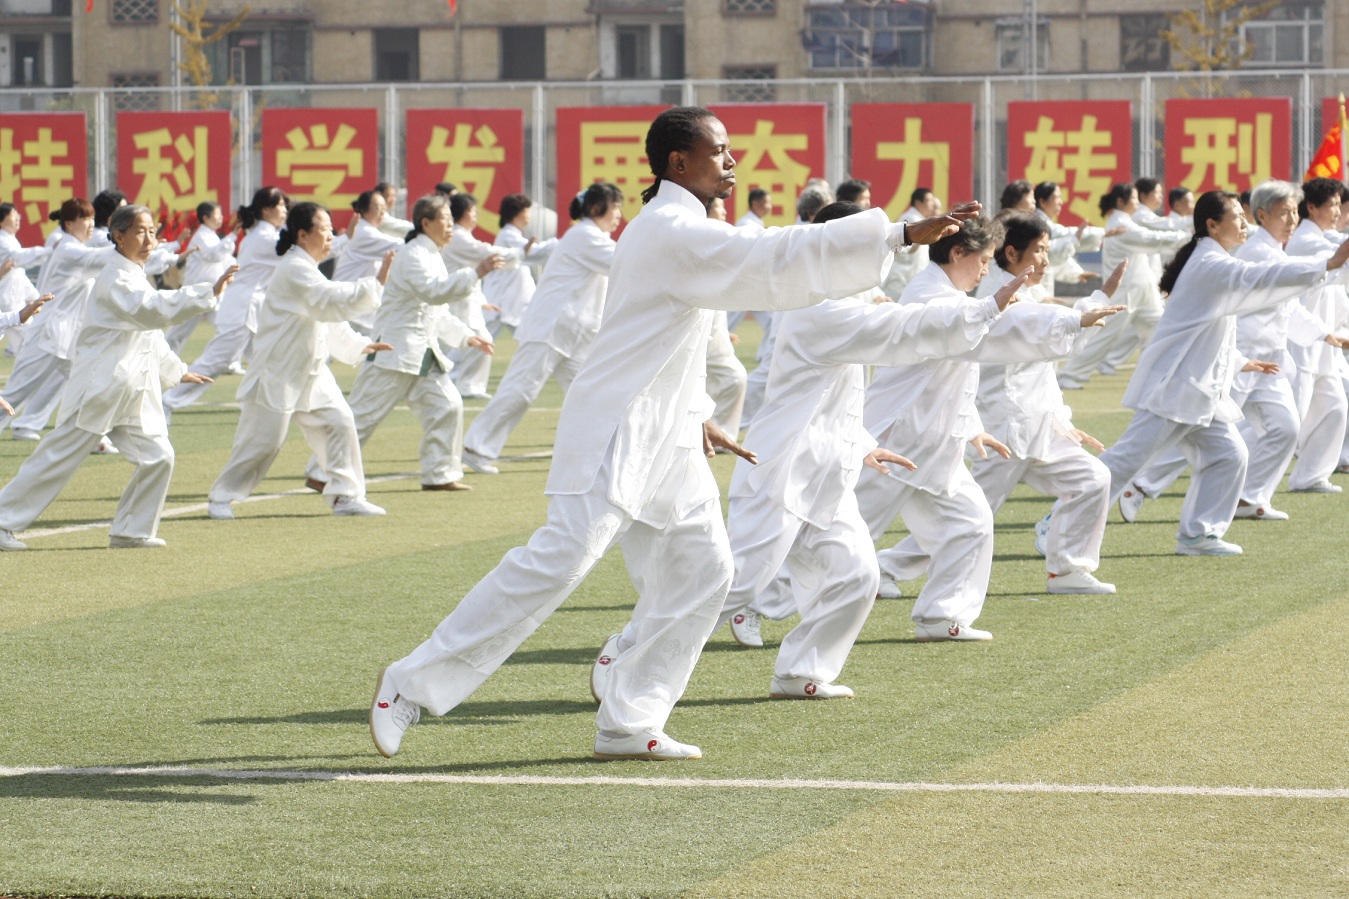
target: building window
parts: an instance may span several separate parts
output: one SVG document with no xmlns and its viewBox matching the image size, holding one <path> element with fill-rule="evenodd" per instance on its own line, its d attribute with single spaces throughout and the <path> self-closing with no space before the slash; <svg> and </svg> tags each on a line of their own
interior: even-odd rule
<svg viewBox="0 0 1349 899">
<path fill-rule="evenodd" d="M 1166 15 L 1138 14 L 1139 15 L 1120 15 L 1120 66 L 1123 71 L 1157 71 L 1170 69 L 1170 42 L 1161 34 L 1173 27 Z"/>
<path fill-rule="evenodd" d="M 621 79 L 648 79 L 652 76 L 651 63 L 651 27 L 646 25 L 624 25 L 615 28 L 616 76 Z"/>
<path fill-rule="evenodd" d="M 1003 17 L 996 22 L 999 70 L 1023 72 L 1030 69 L 1026 48 L 1029 42 L 1030 22 L 1028 17 Z M 1046 17 L 1037 17 L 1034 30 L 1036 43 L 1035 70 L 1040 71 L 1047 69 L 1049 56 L 1049 23 Z"/>
<path fill-rule="evenodd" d="M 373 29 L 375 80 L 383 82 L 396 81 L 419 81 L 419 30 L 410 28 Z"/>
<path fill-rule="evenodd" d="M 269 30 L 239 30 L 230 33 L 226 39 L 207 46 L 214 84 L 222 84 L 231 80 L 237 84 L 269 84 L 306 83 L 311 80 L 311 35 L 308 27 L 280 27 Z"/>
<path fill-rule="evenodd" d="M 121 24 L 139 24 L 156 23 L 158 19 L 158 0 L 113 0 L 110 4 L 110 15 L 112 23 Z"/>
<path fill-rule="evenodd" d="M 776 0 L 723 0 L 723 13 L 728 16 L 755 15 L 774 15 L 778 6 Z"/>
<path fill-rule="evenodd" d="M 503 81 L 536 81 L 546 79 L 546 29 L 541 25 L 500 28 L 500 76 Z"/>
<path fill-rule="evenodd" d="M 907 3 L 863 6 L 833 5 L 828 7 L 812 6 L 807 11 L 808 26 L 802 36 L 811 69 L 863 69 L 868 68 L 921 69 L 926 67 L 930 21 L 927 7 Z"/>
<path fill-rule="evenodd" d="M 723 101 L 733 103 L 769 103 L 777 101 L 776 87 L 773 81 L 776 77 L 776 67 L 772 65 L 747 65 L 745 66 L 727 66 L 723 68 L 723 78 L 737 82 L 723 86 Z"/>
<path fill-rule="evenodd" d="M 160 83 L 159 73 L 134 73 L 114 73 L 111 77 L 114 99 L 114 107 L 116 111 L 158 111 L 161 107 L 161 99 L 158 92 L 125 92 L 118 89 L 131 88 L 158 87 Z"/>
<path fill-rule="evenodd" d="M 1323 3 L 1304 0 L 1290 0 L 1274 7 L 1260 19 L 1247 22 L 1241 27 L 1241 38 L 1251 53 L 1246 64 L 1254 66 L 1296 66 L 1321 65 L 1324 59 L 1323 36 L 1325 23 Z"/>
</svg>

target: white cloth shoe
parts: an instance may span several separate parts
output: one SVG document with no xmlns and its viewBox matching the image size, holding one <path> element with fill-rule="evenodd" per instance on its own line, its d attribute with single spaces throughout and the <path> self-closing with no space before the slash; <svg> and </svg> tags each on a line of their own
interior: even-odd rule
<svg viewBox="0 0 1349 899">
<path fill-rule="evenodd" d="M 617 658 L 617 645 L 621 634 L 612 634 L 603 644 L 592 667 L 590 679 L 590 688 L 591 694 L 596 703 L 602 704 L 604 689 L 612 664 Z"/>
<path fill-rule="evenodd" d="M 461 459 L 462 463 L 472 470 L 480 474 L 489 475 L 499 474 L 499 469 L 491 460 L 472 451 L 466 449 L 462 451 Z"/>
<path fill-rule="evenodd" d="M 852 699 L 855 695 L 852 689 L 844 685 L 838 685 L 801 676 L 783 677 L 774 675 L 770 683 L 770 699 L 781 699 L 821 700 L 828 699 Z"/>
<path fill-rule="evenodd" d="M 232 510 L 232 504 L 227 501 L 208 501 L 207 506 L 207 512 L 208 518 L 215 520 L 234 520 L 235 516 Z"/>
<path fill-rule="evenodd" d="M 1176 554 L 1196 556 L 1201 555 L 1214 555 L 1221 556 L 1242 554 L 1242 548 L 1238 545 L 1227 542 L 1215 535 L 1202 535 L 1198 537 L 1178 539 L 1177 543 Z"/>
<path fill-rule="evenodd" d="M 1337 494 L 1342 492 L 1343 488 L 1326 480 L 1322 480 L 1301 488 L 1293 489 L 1288 490 L 1291 493 L 1307 493 L 1330 494 Z"/>
<path fill-rule="evenodd" d="M 646 730 L 636 734 L 626 735 L 597 734 L 593 758 L 605 761 L 627 759 L 658 760 L 683 760 L 700 759 L 702 755 L 699 747 L 674 740 L 662 731 Z"/>
<path fill-rule="evenodd" d="M 391 758 L 398 752 L 404 732 L 419 721 L 421 708 L 394 691 L 387 679 L 387 667 L 380 672 L 369 718 L 370 732 L 378 752 L 386 758 Z"/>
<path fill-rule="evenodd" d="M 1238 505 L 1233 519 L 1260 520 L 1288 520 L 1289 514 L 1269 506 L 1251 504 L 1249 505 Z"/>
<path fill-rule="evenodd" d="M 12 430 L 12 439 L 17 441 L 34 442 L 41 440 L 41 435 L 39 431 L 30 429 L 18 428 Z"/>
<path fill-rule="evenodd" d="M 1035 533 L 1034 542 L 1034 549 L 1039 555 L 1043 557 L 1047 556 L 1047 539 L 1050 527 L 1052 512 L 1036 522 L 1034 529 Z"/>
<path fill-rule="evenodd" d="M 758 648 L 764 645 L 761 635 L 761 618 L 757 612 L 748 609 L 733 616 L 729 623 L 733 637 L 740 646 L 751 648 Z"/>
<path fill-rule="evenodd" d="M 97 455 L 120 454 L 120 451 L 109 439 L 106 435 L 101 438 L 99 442 L 91 452 L 91 455 Z"/>
<path fill-rule="evenodd" d="M 387 513 L 384 509 L 360 497 L 339 496 L 333 501 L 332 509 L 333 515 L 344 516 L 382 516 Z"/>
<path fill-rule="evenodd" d="M 27 545 L 18 539 L 11 530 L 0 529 L 0 551 L 10 552 L 17 551 L 22 551 L 28 549 Z"/>
<path fill-rule="evenodd" d="M 1116 594 L 1116 587 L 1112 584 L 1101 582 L 1090 573 L 1082 571 L 1076 571 L 1061 575 L 1049 574 L 1047 588 L 1049 594 Z"/>
<path fill-rule="evenodd" d="M 113 549 L 142 549 L 161 548 L 167 545 L 165 539 L 154 537 L 144 537 L 110 536 L 109 547 Z"/>
<path fill-rule="evenodd" d="M 916 642 L 959 641 L 984 641 L 991 640 L 993 636 L 990 632 L 959 624 L 952 619 L 934 623 L 916 623 Z"/>
<path fill-rule="evenodd" d="M 877 595 L 877 599 L 898 599 L 902 597 L 902 593 L 898 583 L 894 579 L 883 573 L 882 573 L 879 584 Z"/>
<path fill-rule="evenodd" d="M 1119 507 L 1122 518 L 1127 523 L 1134 523 L 1146 497 L 1136 485 L 1131 483 L 1120 496 Z"/>
</svg>

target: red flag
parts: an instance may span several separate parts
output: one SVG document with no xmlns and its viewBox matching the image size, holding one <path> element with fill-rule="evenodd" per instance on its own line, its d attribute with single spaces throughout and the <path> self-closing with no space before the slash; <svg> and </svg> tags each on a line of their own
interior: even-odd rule
<svg viewBox="0 0 1349 899">
<path fill-rule="evenodd" d="M 457 12 L 457 0 L 448 0 L 448 4 L 450 11 L 451 17 Z"/>
<path fill-rule="evenodd" d="M 1342 132 L 1338 122 L 1326 135 L 1320 147 L 1313 158 L 1304 177 L 1304 181 L 1320 177 L 1342 179 L 1344 174 L 1341 167 L 1341 150 Z"/>
<path fill-rule="evenodd" d="M 92 12 L 93 8 L 93 4 L 94 0 L 86 0 L 86 5 L 85 12 Z"/>
</svg>

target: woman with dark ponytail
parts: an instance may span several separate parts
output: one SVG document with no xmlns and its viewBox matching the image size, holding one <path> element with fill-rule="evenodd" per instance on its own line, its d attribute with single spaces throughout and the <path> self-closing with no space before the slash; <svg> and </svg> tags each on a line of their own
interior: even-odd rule
<svg viewBox="0 0 1349 899">
<path fill-rule="evenodd" d="M 1247 229 L 1238 194 L 1211 190 L 1195 203 L 1193 238 L 1178 252 L 1162 276 L 1161 287 L 1171 295 L 1154 337 L 1143 351 L 1122 402 L 1136 411 L 1124 435 L 1100 458 L 1111 471 L 1113 498 L 1119 499 L 1149 463 L 1179 445 L 1192 463 L 1193 474 L 1182 511 L 1175 552 L 1182 555 L 1234 555 L 1242 549 L 1222 539 L 1234 516 L 1246 476 L 1248 453 L 1236 427 L 1243 413 L 1229 394 L 1238 370 L 1278 373 L 1276 362 L 1255 360 L 1243 362 L 1236 343 L 1236 316 L 1274 307 L 1312 288 L 1349 259 L 1349 243 L 1330 256 L 1301 260 L 1248 262 L 1229 253 L 1246 241 Z"/>
<path fill-rule="evenodd" d="M 222 237 L 219 232 L 224 226 L 224 211 L 220 204 L 213 202 L 202 202 L 196 209 L 198 225 L 185 247 L 190 253 L 183 270 L 183 284 L 214 282 L 225 269 L 235 266 L 236 236 L 231 232 Z M 175 353 L 179 353 L 199 323 L 204 320 L 214 323 L 215 315 L 212 311 L 169 328 L 166 336 L 170 347 Z"/>
<path fill-rule="evenodd" d="M 478 239 L 474 234 L 479 215 L 478 203 L 474 195 L 459 192 L 449 199 L 454 223 L 452 240 L 442 250 L 447 268 L 452 271 L 465 268 L 473 269 L 490 260 L 488 271 L 518 268 L 524 257 L 524 248 L 499 248 Z M 468 399 L 486 399 L 492 356 L 473 348 L 459 347 L 448 353 L 453 366 L 451 378 L 462 397 Z M 452 315 L 469 324 L 475 335 L 488 344 L 493 343 L 493 336 L 487 325 L 486 313 L 499 311 L 486 309 L 487 302 L 480 282 L 466 298 L 452 302 L 446 308 Z"/>
<path fill-rule="evenodd" d="M 348 229 L 350 237 L 345 234 L 335 237 L 333 254 L 337 257 L 332 276 L 335 281 L 353 282 L 378 273 L 385 255 L 404 246 L 404 232 L 393 236 L 384 229 L 388 208 L 384 194 L 377 188 L 360 194 L 351 205 L 356 214 L 353 225 Z M 352 320 L 351 324 L 362 333 L 373 334 L 374 314 L 369 313 Z"/>
<path fill-rule="evenodd" d="M 526 263 L 514 268 L 497 270 L 483 279 L 482 288 L 487 303 L 498 308 L 499 312 L 487 316 L 487 327 L 493 338 L 497 337 L 503 328 L 509 328 L 512 333 L 520 325 L 537 288 L 533 271 L 542 267 L 559 241 L 556 237 L 540 240 L 533 236 L 526 237 L 525 230 L 531 229 L 533 201 L 525 194 L 511 194 L 502 199 L 499 215 L 500 228 L 493 245 L 499 250 L 520 250 Z"/>
<path fill-rule="evenodd" d="M 245 354 L 257 330 L 258 310 L 279 260 L 275 250 L 281 227 L 286 223 L 288 198 L 276 187 L 263 187 L 256 191 L 250 203 L 237 209 L 237 218 L 245 233 L 238 247 L 238 275 L 222 296 L 215 322 L 216 331 L 192 367 L 196 371 L 213 378 L 228 373 L 239 373 Z M 170 412 L 191 406 L 203 395 L 208 385 L 204 384 L 182 384 L 164 394 L 164 406 Z"/>
</svg>

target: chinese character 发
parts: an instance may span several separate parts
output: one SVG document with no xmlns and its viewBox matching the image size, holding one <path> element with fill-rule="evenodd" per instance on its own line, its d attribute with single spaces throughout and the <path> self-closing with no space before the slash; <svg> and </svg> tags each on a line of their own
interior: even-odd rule
<svg viewBox="0 0 1349 899">
<path fill-rule="evenodd" d="M 468 123 L 455 124 L 453 134 L 443 126 L 433 126 L 430 141 L 425 150 L 427 162 L 444 165 L 444 171 L 439 180 L 453 182 L 485 202 L 490 196 L 497 168 L 506 159 L 505 148 L 497 144 L 498 139 L 493 129 L 484 124 L 475 129 Z"/>
</svg>

